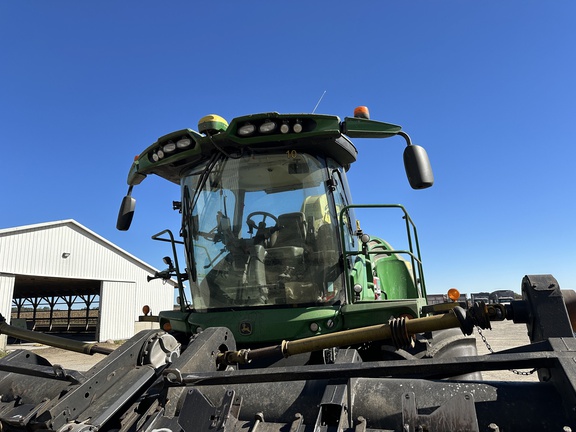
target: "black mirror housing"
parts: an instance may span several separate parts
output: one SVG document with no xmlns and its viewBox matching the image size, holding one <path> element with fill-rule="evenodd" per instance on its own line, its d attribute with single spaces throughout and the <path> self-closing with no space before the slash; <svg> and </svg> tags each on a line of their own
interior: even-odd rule
<svg viewBox="0 0 576 432">
<path fill-rule="evenodd" d="M 423 147 L 416 145 L 409 145 L 405 148 L 403 156 L 406 174 L 410 184 L 413 189 L 424 189 L 432 186 L 434 182 L 434 178 L 430 162 L 426 151 Z"/>
<path fill-rule="evenodd" d="M 136 200 L 132 196 L 128 195 L 123 198 L 118 215 L 117 221 L 116 228 L 121 231 L 127 231 L 131 224 L 134 215 Z"/>
</svg>

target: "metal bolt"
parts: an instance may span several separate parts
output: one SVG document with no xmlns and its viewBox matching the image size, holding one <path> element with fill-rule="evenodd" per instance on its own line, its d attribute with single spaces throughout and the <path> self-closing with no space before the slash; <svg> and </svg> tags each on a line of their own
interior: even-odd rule
<svg viewBox="0 0 576 432">
<path fill-rule="evenodd" d="M 254 419 L 254 423 L 251 429 L 250 428 L 250 432 L 255 432 L 258 426 L 261 422 L 264 422 L 264 417 L 262 412 L 258 412 L 257 414 L 256 412 Z"/>
<path fill-rule="evenodd" d="M 500 430 L 497 424 L 494 423 L 490 423 L 488 426 L 488 431 L 493 432 L 499 432 Z"/>
</svg>

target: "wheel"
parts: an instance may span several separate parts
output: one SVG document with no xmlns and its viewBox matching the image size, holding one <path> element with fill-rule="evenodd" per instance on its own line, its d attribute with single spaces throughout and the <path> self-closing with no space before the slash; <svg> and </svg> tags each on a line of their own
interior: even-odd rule
<svg viewBox="0 0 576 432">
<path fill-rule="evenodd" d="M 246 222 L 249 228 L 249 233 L 252 234 L 254 229 L 261 229 L 266 228 L 266 218 L 271 218 L 274 222 L 274 227 L 277 228 L 278 224 L 278 218 L 272 214 L 267 212 L 261 211 L 256 211 L 249 214 L 247 218 Z M 262 216 L 262 221 L 256 224 L 252 218 L 255 216 Z"/>
</svg>

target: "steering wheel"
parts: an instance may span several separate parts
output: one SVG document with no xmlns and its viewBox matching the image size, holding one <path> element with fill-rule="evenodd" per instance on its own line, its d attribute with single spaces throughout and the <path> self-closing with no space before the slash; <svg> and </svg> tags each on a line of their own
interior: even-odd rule
<svg viewBox="0 0 576 432">
<path fill-rule="evenodd" d="M 269 217 L 275 222 L 274 226 L 278 226 L 278 221 L 277 217 L 270 213 L 262 211 L 256 211 L 249 214 L 247 218 L 246 222 L 249 228 L 249 233 L 252 233 L 254 229 L 259 229 L 259 223 L 258 225 L 251 219 L 255 216 L 262 216 L 262 220 L 260 223 L 265 225 L 261 228 L 266 228 L 266 224 L 265 222 L 267 217 Z"/>
</svg>

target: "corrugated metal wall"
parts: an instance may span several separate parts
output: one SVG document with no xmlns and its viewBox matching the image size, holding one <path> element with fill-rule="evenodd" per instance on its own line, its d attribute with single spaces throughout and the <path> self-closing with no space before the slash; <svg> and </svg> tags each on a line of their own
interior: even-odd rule
<svg viewBox="0 0 576 432">
<path fill-rule="evenodd" d="M 32 229 L 20 232 L 12 236 L 0 236 L 0 243 L 2 252 L 1 263 L 2 267 L 11 273 L 20 274 L 34 274 L 46 276 L 66 277 L 92 279 L 101 279 L 105 277 L 111 280 L 133 280 L 134 271 L 143 270 L 138 262 L 134 268 L 126 268 L 127 255 L 123 255 L 116 250 L 110 249 L 108 244 L 95 237 L 90 238 L 85 231 L 72 224 L 66 224 L 42 229 Z M 62 257 L 65 252 L 71 254 L 66 258 Z"/>
<path fill-rule="evenodd" d="M 0 272 L 12 274 L 31 275 L 65 278 L 87 279 L 119 283 L 114 291 L 114 299 L 106 305 L 110 308 L 113 302 L 122 306 L 122 313 L 114 317 L 115 323 L 124 329 L 131 325 L 133 330 L 135 321 L 141 313 L 142 306 L 147 303 L 155 313 L 161 310 L 172 310 L 174 302 L 174 287 L 170 284 L 165 284 L 160 280 L 154 280 L 148 283 L 146 277 L 154 271 L 152 267 L 134 257 L 72 220 L 44 224 L 34 225 L 20 229 L 0 230 Z M 101 318 L 101 326 L 108 326 Z M 119 318 L 124 319 L 123 323 L 119 325 Z M 129 283 L 122 286 L 122 282 Z M 105 306 L 101 303 L 101 310 Z M 109 318 L 111 314 L 104 314 Z"/>
<path fill-rule="evenodd" d="M 14 287 L 15 275 L 0 273 L 0 312 L 4 317 L 9 324 L 11 315 L 10 315 Z M 4 335 L 0 335 L 0 349 L 6 346 L 6 341 L 7 337 Z"/>
<path fill-rule="evenodd" d="M 128 297 L 132 299 L 136 297 L 136 284 L 128 282 L 120 282 L 104 281 L 101 286 L 100 307 L 100 323 L 98 339 L 99 341 L 127 339 L 134 335 L 134 321 L 123 320 L 122 316 L 135 316 L 136 305 L 132 301 L 127 302 Z"/>
</svg>

